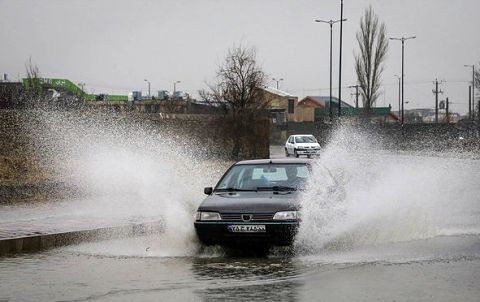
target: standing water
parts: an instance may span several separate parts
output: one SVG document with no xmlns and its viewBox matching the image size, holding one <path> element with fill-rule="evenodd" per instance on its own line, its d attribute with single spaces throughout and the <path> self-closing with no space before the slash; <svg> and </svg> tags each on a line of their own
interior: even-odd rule
<svg viewBox="0 0 480 302">
<path fill-rule="evenodd" d="M 337 131 L 319 159 L 314 160 L 314 175 L 308 190 L 302 194 L 302 224 L 296 239 L 294 256 L 275 249 L 267 258 L 243 258 L 227 256 L 218 248 L 202 249 L 194 238 L 193 215 L 202 198 L 202 186 L 212 186 L 230 163 L 208 159 L 193 140 L 175 133 L 126 122 L 113 121 L 109 123 L 64 113 L 39 113 L 35 117 L 38 125 L 29 132 L 38 147 L 37 152 L 50 162 L 55 174 L 78 187 L 82 197 L 51 205 L 45 213 L 61 215 L 63 211 L 110 217 L 133 215 L 144 217 L 161 217 L 165 231 L 144 236 L 87 243 L 42 252 L 0 259 L 0 301 L 133 301 L 204 301 L 270 300 L 287 301 L 368 301 L 372 300 L 477 301 L 480 296 L 480 226 L 480 161 L 461 157 L 438 157 L 383 151 L 367 137 L 345 128 Z M 22 210 L 22 219 L 43 211 L 41 206 Z M 325 171 L 335 179 L 335 191 L 325 180 Z M 15 209 L 10 209 L 7 217 L 15 216 Z"/>
</svg>

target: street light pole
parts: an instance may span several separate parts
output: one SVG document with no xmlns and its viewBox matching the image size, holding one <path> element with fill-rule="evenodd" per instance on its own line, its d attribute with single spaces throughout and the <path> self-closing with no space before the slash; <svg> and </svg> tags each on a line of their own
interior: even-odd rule
<svg viewBox="0 0 480 302">
<path fill-rule="evenodd" d="M 407 40 L 416 38 L 416 36 L 411 36 L 411 37 L 404 38 L 406 37 L 396 38 L 390 38 L 390 40 L 398 40 L 402 42 L 402 75 L 401 73 L 402 83 L 401 87 L 402 93 L 402 105 L 401 112 L 402 110 L 401 124 L 403 127 L 404 123 L 404 42 Z"/>
<path fill-rule="evenodd" d="M 276 82 L 276 88 L 278 91 L 279 87 L 279 82 L 285 80 L 282 78 L 278 79 L 278 80 L 274 78 L 272 80 Z"/>
<path fill-rule="evenodd" d="M 330 25 L 330 87 L 329 110 L 329 114 L 330 120 L 331 122 L 333 118 L 332 103 L 332 59 L 333 31 L 333 24 L 334 24 L 341 21 L 339 20 L 334 20 L 336 21 L 331 20 L 327 21 L 323 20 L 318 20 L 318 19 L 314 21 L 316 22 L 325 23 Z M 346 21 L 346 19 L 343 20 Z"/>
<path fill-rule="evenodd" d="M 475 108 L 474 110 L 475 104 L 475 97 L 474 99 L 475 93 L 475 65 L 464 65 L 464 67 L 471 67 L 472 69 L 472 89 L 471 96 L 472 94 L 471 101 L 472 99 L 471 104 L 469 100 L 469 114 L 471 119 L 474 120 L 475 116 Z M 470 109 L 473 108 L 473 110 Z M 473 107 L 472 105 L 473 103 Z"/>
<path fill-rule="evenodd" d="M 173 97 L 175 97 L 176 93 L 176 85 L 177 83 L 181 83 L 181 81 L 176 81 L 173 83 L 174 85 Z"/>
<path fill-rule="evenodd" d="M 398 105 L 399 117 L 399 121 L 400 119 L 401 103 L 401 77 L 397 75 L 393 75 L 398 79 Z"/>
<path fill-rule="evenodd" d="M 151 96 L 150 91 L 150 81 L 149 81 L 146 79 L 143 80 L 146 81 L 148 84 L 148 94 L 149 100 Z"/>
<path fill-rule="evenodd" d="M 342 100 L 341 93 L 341 88 L 342 68 L 342 39 L 343 25 L 343 21 L 347 21 L 343 19 L 343 0 L 341 0 L 341 6 L 340 25 L 340 45 L 339 64 L 339 91 L 338 110 L 338 114 L 340 118 L 341 116 L 341 98 Z"/>
</svg>

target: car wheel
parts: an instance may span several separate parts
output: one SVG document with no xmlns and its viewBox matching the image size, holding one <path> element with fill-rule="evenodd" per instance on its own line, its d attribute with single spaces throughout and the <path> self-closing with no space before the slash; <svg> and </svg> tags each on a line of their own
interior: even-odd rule
<svg viewBox="0 0 480 302">
<path fill-rule="evenodd" d="M 289 157 L 288 149 L 286 147 L 285 149 L 285 156 L 288 157 Z"/>
<path fill-rule="evenodd" d="M 307 158 L 311 158 L 311 155 L 307 155 Z"/>
<path fill-rule="evenodd" d="M 299 157 L 299 153 L 298 155 L 297 150 L 294 150 L 294 155 L 297 159 Z"/>
</svg>

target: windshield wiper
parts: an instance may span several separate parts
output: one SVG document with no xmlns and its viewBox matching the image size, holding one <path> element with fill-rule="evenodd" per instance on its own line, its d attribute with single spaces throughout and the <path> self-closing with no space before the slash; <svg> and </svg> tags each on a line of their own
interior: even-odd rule
<svg viewBox="0 0 480 302">
<path fill-rule="evenodd" d="M 273 186 L 271 187 L 257 187 L 257 190 L 260 191 L 295 191 L 298 189 L 294 187 L 282 186 Z"/>
<path fill-rule="evenodd" d="M 221 188 L 223 189 L 218 189 L 214 191 L 221 192 L 243 192 L 256 191 L 252 189 L 247 189 L 231 188 Z"/>
</svg>

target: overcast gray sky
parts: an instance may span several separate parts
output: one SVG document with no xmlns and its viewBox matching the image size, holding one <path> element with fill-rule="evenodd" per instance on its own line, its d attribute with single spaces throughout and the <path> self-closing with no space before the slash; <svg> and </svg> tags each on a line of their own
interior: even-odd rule
<svg viewBox="0 0 480 302">
<path fill-rule="evenodd" d="M 205 81 L 212 81 L 216 70 L 229 48 L 239 44 L 256 47 L 259 62 L 269 77 L 284 78 L 280 88 L 301 97 L 308 95 L 328 95 L 329 79 L 329 25 L 316 23 L 314 19 L 338 19 L 340 15 L 340 0 L 97 0 L 0 0 L 0 73 L 8 73 L 13 81 L 24 76 L 26 63 L 30 56 L 44 77 L 65 78 L 85 83 L 87 91 L 124 94 L 132 90 L 146 90 L 145 77 L 151 81 L 152 91 L 163 89 L 173 90 L 173 81 L 181 81 L 177 88 L 195 95 L 197 90 L 205 88 Z M 357 47 L 355 35 L 365 9 L 371 4 L 381 21 L 385 22 L 389 36 L 416 35 L 417 39 L 406 42 L 405 91 L 406 108 L 434 107 L 433 82 L 436 77 L 446 81 L 442 88 L 451 101 L 453 110 L 465 112 L 468 107 L 468 82 L 471 78 L 471 70 L 463 66 L 480 62 L 480 0 L 344 0 L 344 17 L 349 19 L 344 25 L 343 79 L 342 86 L 355 85 L 354 59 L 353 54 Z M 378 106 L 392 104 L 394 111 L 398 106 L 398 83 L 394 76 L 401 73 L 401 42 L 391 41 L 383 79 L 382 94 Z M 338 87 L 338 58 L 339 26 L 334 28 L 334 87 Z M 347 102 L 353 103 L 352 91 L 345 89 L 342 94 Z"/>
</svg>

